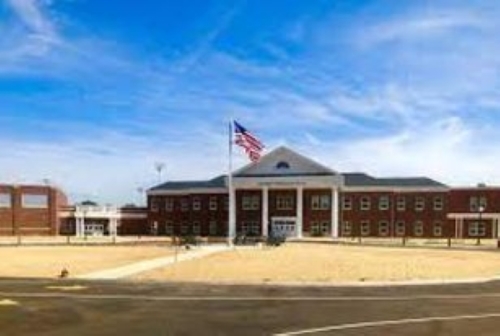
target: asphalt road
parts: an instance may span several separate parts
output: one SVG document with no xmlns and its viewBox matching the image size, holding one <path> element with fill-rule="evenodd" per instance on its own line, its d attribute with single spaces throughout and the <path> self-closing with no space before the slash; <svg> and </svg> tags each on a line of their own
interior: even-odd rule
<svg viewBox="0 0 500 336">
<path fill-rule="evenodd" d="M 0 335 L 210 335 L 365 335 L 369 336 L 396 335 L 500 335 L 500 282 L 471 285 L 460 285 L 375 288 L 292 287 L 258 286 L 226 286 L 161 283 L 104 282 L 29 280 L 2 279 L 0 283 Z M 11 299 L 19 305 L 1 305 Z"/>
</svg>

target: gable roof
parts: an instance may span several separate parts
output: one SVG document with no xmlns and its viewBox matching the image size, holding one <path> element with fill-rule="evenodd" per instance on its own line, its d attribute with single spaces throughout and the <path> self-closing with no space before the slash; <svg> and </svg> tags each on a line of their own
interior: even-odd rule
<svg viewBox="0 0 500 336">
<path fill-rule="evenodd" d="M 152 187 L 147 191 L 174 191 L 190 189 L 218 189 L 227 187 L 226 182 L 226 175 L 221 175 L 209 180 L 187 181 L 169 181 L 165 183 Z"/>
<path fill-rule="evenodd" d="M 378 178 L 368 175 L 364 173 L 343 173 L 345 186 L 350 187 L 363 187 L 367 186 L 378 187 L 409 187 L 407 188 L 416 187 L 425 187 L 430 188 L 434 187 L 446 188 L 447 185 L 429 178 L 427 177 L 414 177 L 402 178 L 398 177 L 382 178 Z"/>
<path fill-rule="evenodd" d="M 283 146 L 281 146 L 265 155 L 257 162 L 251 163 L 236 171 L 233 175 L 235 177 L 262 177 L 285 176 L 329 176 L 338 175 L 338 173 L 333 170 Z"/>
</svg>

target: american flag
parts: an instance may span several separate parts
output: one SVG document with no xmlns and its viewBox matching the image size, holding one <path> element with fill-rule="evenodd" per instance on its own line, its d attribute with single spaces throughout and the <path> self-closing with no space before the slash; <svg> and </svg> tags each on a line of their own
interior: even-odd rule
<svg viewBox="0 0 500 336">
<path fill-rule="evenodd" d="M 234 131 L 235 143 L 243 148 L 252 162 L 256 162 L 260 159 L 264 146 L 261 141 L 254 136 L 249 132 L 245 128 L 235 121 L 234 122 Z"/>
</svg>

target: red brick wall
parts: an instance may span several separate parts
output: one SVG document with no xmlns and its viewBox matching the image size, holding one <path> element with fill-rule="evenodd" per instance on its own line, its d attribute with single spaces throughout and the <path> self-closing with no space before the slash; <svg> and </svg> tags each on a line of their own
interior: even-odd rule
<svg viewBox="0 0 500 336">
<path fill-rule="evenodd" d="M 18 186 L 0 185 L 0 192 L 10 194 L 12 198 L 12 204 L 11 208 L 0 208 L 0 234 L 7 235 L 14 235 L 18 234 L 25 235 L 57 235 L 59 223 L 58 213 L 59 205 L 66 203 L 66 197 L 60 190 L 47 186 Z M 47 195 L 48 199 L 48 204 L 47 208 L 24 208 L 22 205 L 22 194 L 43 195 Z"/>
</svg>

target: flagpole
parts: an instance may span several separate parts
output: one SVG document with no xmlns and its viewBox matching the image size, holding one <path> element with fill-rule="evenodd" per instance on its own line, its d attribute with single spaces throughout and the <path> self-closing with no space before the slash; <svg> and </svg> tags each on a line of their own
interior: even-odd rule
<svg viewBox="0 0 500 336">
<path fill-rule="evenodd" d="M 232 170 L 233 172 L 233 148 L 234 120 L 230 118 L 229 124 L 228 151 L 229 149 L 228 170 L 228 185 L 229 193 L 228 216 L 228 241 L 229 245 L 233 245 L 233 240 L 235 236 L 236 227 L 235 222 L 235 197 L 234 192 Z"/>
</svg>

